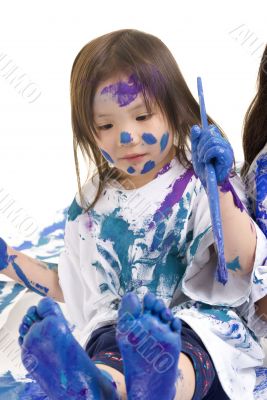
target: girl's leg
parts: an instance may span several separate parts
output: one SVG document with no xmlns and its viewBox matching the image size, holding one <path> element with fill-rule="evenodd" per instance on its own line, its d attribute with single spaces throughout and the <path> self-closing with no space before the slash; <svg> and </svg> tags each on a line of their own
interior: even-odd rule
<svg viewBox="0 0 267 400">
<path fill-rule="evenodd" d="M 120 396 L 121 396 L 121 400 L 127 400 L 127 393 L 126 388 L 124 375 L 119 371 L 107 365 L 94 363 L 100 370 L 103 370 L 109 373 L 112 377 L 117 387 L 117 391 Z"/>
<path fill-rule="evenodd" d="M 179 399 L 188 400 L 192 400 L 195 389 L 195 374 L 193 366 L 189 358 L 185 354 L 181 353 L 180 355 L 178 367 L 180 371 L 180 376 L 178 379 L 176 387 L 176 395 L 175 400 L 181 400 Z M 122 373 L 115 369 L 103 364 L 98 364 L 94 364 L 100 369 L 108 372 L 112 377 L 117 386 L 117 390 L 122 400 L 127 400 L 127 395 L 124 375 Z"/>
</svg>

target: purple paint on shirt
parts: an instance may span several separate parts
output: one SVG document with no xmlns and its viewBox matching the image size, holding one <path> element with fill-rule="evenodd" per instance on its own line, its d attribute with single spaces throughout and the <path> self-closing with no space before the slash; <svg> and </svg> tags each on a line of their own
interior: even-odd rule
<svg viewBox="0 0 267 400">
<path fill-rule="evenodd" d="M 223 182 L 223 183 L 219 185 L 220 187 L 220 191 L 224 193 L 231 191 L 233 198 L 235 206 L 239 208 L 241 211 L 241 213 L 244 209 L 244 207 L 242 203 L 234 189 L 231 183 L 228 178 Z"/>
<path fill-rule="evenodd" d="M 90 231 L 92 230 L 93 226 L 93 220 L 89 213 L 88 214 L 88 220 L 86 222 L 86 228 Z"/>
<path fill-rule="evenodd" d="M 166 218 L 171 212 L 172 208 L 175 204 L 179 202 L 189 182 L 194 174 L 194 172 L 193 168 L 190 168 L 181 176 L 175 181 L 172 191 L 166 196 L 160 207 L 155 213 L 153 219 L 154 220 L 150 223 L 149 228 L 150 229 L 156 225 L 162 218 Z"/>
<path fill-rule="evenodd" d="M 135 74 L 133 74 L 129 77 L 128 84 L 124 81 L 120 81 L 115 84 L 110 84 L 112 85 L 107 86 L 101 91 L 101 95 L 104 94 L 111 93 L 113 98 L 114 97 L 115 97 L 117 102 L 121 108 L 122 107 L 125 106 L 129 104 L 133 101 L 135 100 L 142 88 L 141 84 L 138 80 Z"/>
<path fill-rule="evenodd" d="M 170 168 L 170 166 L 171 162 L 169 162 L 163 166 L 159 171 L 155 177 L 154 179 L 155 179 L 159 176 L 163 174 L 169 170 Z"/>
</svg>

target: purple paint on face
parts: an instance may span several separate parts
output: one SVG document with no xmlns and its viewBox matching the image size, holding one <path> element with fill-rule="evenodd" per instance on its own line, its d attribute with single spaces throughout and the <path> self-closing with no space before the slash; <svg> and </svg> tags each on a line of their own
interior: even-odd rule
<svg viewBox="0 0 267 400">
<path fill-rule="evenodd" d="M 175 181 L 172 191 L 168 194 L 162 203 L 160 207 L 155 213 L 153 217 L 153 221 L 150 223 L 149 228 L 150 229 L 156 225 L 162 218 L 166 218 L 171 212 L 173 206 L 180 201 L 181 198 L 188 183 L 191 179 L 194 174 L 194 170 L 192 168 L 187 170 L 184 174 Z"/>
<path fill-rule="evenodd" d="M 142 86 L 140 82 L 138 80 L 135 74 L 132 74 L 129 79 L 127 83 L 123 81 L 120 81 L 115 84 L 112 84 L 106 87 L 102 90 L 100 94 L 112 94 L 112 97 L 116 97 L 115 98 L 117 102 L 120 107 L 126 106 L 136 99 L 136 98 L 141 91 L 142 90 Z"/>
</svg>

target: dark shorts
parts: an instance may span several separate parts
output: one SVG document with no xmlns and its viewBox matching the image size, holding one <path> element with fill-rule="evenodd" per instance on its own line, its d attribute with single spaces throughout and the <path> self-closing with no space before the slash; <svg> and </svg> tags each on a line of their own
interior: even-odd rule
<svg viewBox="0 0 267 400">
<path fill-rule="evenodd" d="M 203 343 L 197 334 L 193 331 L 191 327 L 181 320 L 182 324 L 181 337 L 182 346 L 180 350 L 190 358 L 194 366 L 196 377 L 196 387 L 193 399 L 191 400 L 210 400 L 214 399 L 219 400 L 227 400 L 229 399 L 222 388 L 212 361 Z M 101 363 L 109 366 L 119 371 L 123 374 L 123 364 L 120 351 L 116 341 L 116 325 L 108 325 L 94 331 L 86 346 L 86 351 L 91 359 L 96 363 Z"/>
</svg>

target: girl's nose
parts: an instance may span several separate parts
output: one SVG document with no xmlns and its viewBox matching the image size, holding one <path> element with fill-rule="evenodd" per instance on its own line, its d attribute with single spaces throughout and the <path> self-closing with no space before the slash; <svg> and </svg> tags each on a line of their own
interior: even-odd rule
<svg viewBox="0 0 267 400">
<path fill-rule="evenodd" d="M 138 144 L 142 141 L 141 136 L 140 134 L 136 133 L 134 133 L 134 134 L 128 131 L 121 131 L 119 137 L 119 144 L 122 145 L 134 144 Z"/>
</svg>

